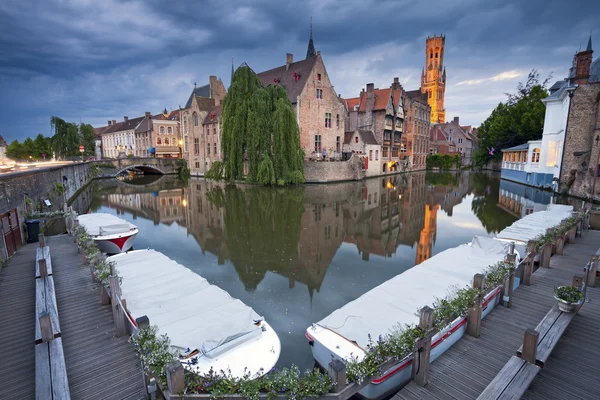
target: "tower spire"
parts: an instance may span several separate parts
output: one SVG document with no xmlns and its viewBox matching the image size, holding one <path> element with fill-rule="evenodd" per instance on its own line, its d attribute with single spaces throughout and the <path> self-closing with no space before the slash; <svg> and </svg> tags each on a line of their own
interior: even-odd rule
<svg viewBox="0 0 600 400">
<path fill-rule="evenodd" d="M 312 17 L 311 15 L 310 22 L 310 37 L 308 45 L 306 58 L 314 57 L 316 54 L 312 33 Z"/>
<path fill-rule="evenodd" d="M 591 51 L 592 49 L 592 39 L 591 34 L 590 34 L 587 46 L 586 51 Z"/>
</svg>

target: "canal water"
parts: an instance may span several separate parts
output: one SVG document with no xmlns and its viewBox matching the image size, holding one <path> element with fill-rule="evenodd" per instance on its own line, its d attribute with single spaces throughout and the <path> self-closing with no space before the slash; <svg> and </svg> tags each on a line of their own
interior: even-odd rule
<svg viewBox="0 0 600 400">
<path fill-rule="evenodd" d="M 304 332 L 308 326 L 378 285 L 441 251 L 470 241 L 474 235 L 491 236 L 527 213 L 544 209 L 550 201 L 550 194 L 501 180 L 498 175 L 486 173 L 426 173 L 422 172 L 356 182 L 324 185 L 307 185 L 292 188 L 228 187 L 220 183 L 194 178 L 185 183 L 172 176 L 148 176 L 125 180 L 110 179 L 93 182 L 72 204 L 78 212 L 104 212 L 114 214 L 137 225 L 140 229 L 133 248 L 151 248 L 161 252 L 197 273 L 253 308 L 271 324 L 280 337 L 282 348 L 279 366 L 295 364 L 303 369 L 313 367 L 313 361 Z"/>
</svg>

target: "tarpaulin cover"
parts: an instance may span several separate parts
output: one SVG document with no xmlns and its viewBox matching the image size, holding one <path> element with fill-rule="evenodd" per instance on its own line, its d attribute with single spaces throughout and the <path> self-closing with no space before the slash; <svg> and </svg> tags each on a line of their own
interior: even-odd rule
<svg viewBox="0 0 600 400">
<path fill-rule="evenodd" d="M 136 225 L 130 223 L 111 214 L 105 213 L 92 213 L 90 214 L 85 214 L 77 216 L 78 223 L 84 227 L 89 235 L 96 236 L 112 235 L 115 234 L 124 233 L 136 228 Z"/>
<path fill-rule="evenodd" d="M 571 216 L 573 211 L 573 206 L 550 204 L 545 211 L 534 212 L 514 222 L 514 223 L 497 234 L 498 239 L 519 241 L 525 243 L 530 240 L 534 239 L 538 236 L 546 233 L 547 229 L 556 226 L 563 220 Z"/>
</svg>

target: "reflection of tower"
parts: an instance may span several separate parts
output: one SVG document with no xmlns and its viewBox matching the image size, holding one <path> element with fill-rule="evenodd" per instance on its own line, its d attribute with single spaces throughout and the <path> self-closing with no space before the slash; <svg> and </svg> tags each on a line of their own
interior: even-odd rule
<svg viewBox="0 0 600 400">
<path fill-rule="evenodd" d="M 417 265 L 431 257 L 432 248 L 436 238 L 437 224 L 437 212 L 439 208 L 439 205 L 432 206 L 428 205 L 425 205 L 425 213 L 424 226 L 421 232 L 417 250 L 415 264 Z"/>
</svg>

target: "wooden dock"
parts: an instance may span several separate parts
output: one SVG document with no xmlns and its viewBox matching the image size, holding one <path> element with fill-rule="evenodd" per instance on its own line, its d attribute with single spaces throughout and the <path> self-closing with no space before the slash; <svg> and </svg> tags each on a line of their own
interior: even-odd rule
<svg viewBox="0 0 600 400">
<path fill-rule="evenodd" d="M 564 254 L 551 256 L 550 268 L 540 268 L 534 273 L 531 286 L 521 286 L 515 290 L 511 309 L 498 306 L 481 322 L 481 336 L 477 338 L 466 335 L 444 354 L 430 364 L 429 371 L 429 380 L 424 388 L 412 381 L 394 396 L 393 400 L 477 399 L 484 390 L 521 346 L 525 329 L 534 328 L 546 315 L 554 305 L 553 290 L 555 286 L 571 283 L 574 274 L 583 275 L 583 268 L 600 246 L 600 231 L 585 230 L 582 237 L 564 247 Z M 567 398 L 600 399 L 600 386 L 597 382 L 597 373 L 600 368 L 600 350 L 597 345 L 597 339 L 600 332 L 600 287 L 588 288 L 588 301 L 575 317 L 558 343 L 544 367 L 535 379 L 523 398 L 530 399 L 563 399 Z"/>
<path fill-rule="evenodd" d="M 50 247 L 58 313 L 70 394 L 72 399 L 139 399 L 145 397 L 142 376 L 137 357 L 127 337 L 116 338 L 111 307 L 101 305 L 99 290 L 92 283 L 89 268 L 82 265 L 82 259 L 71 236 L 64 235 L 46 238 L 46 244 Z M 35 307 L 36 295 L 35 266 L 37 242 L 23 247 L 11 258 L 7 267 L 0 272 L 0 352 L 3 361 L 0 366 L 0 373 L 3 383 L 0 387 L 0 399 L 9 398 L 29 399 L 35 397 L 36 388 L 34 346 Z"/>
</svg>

